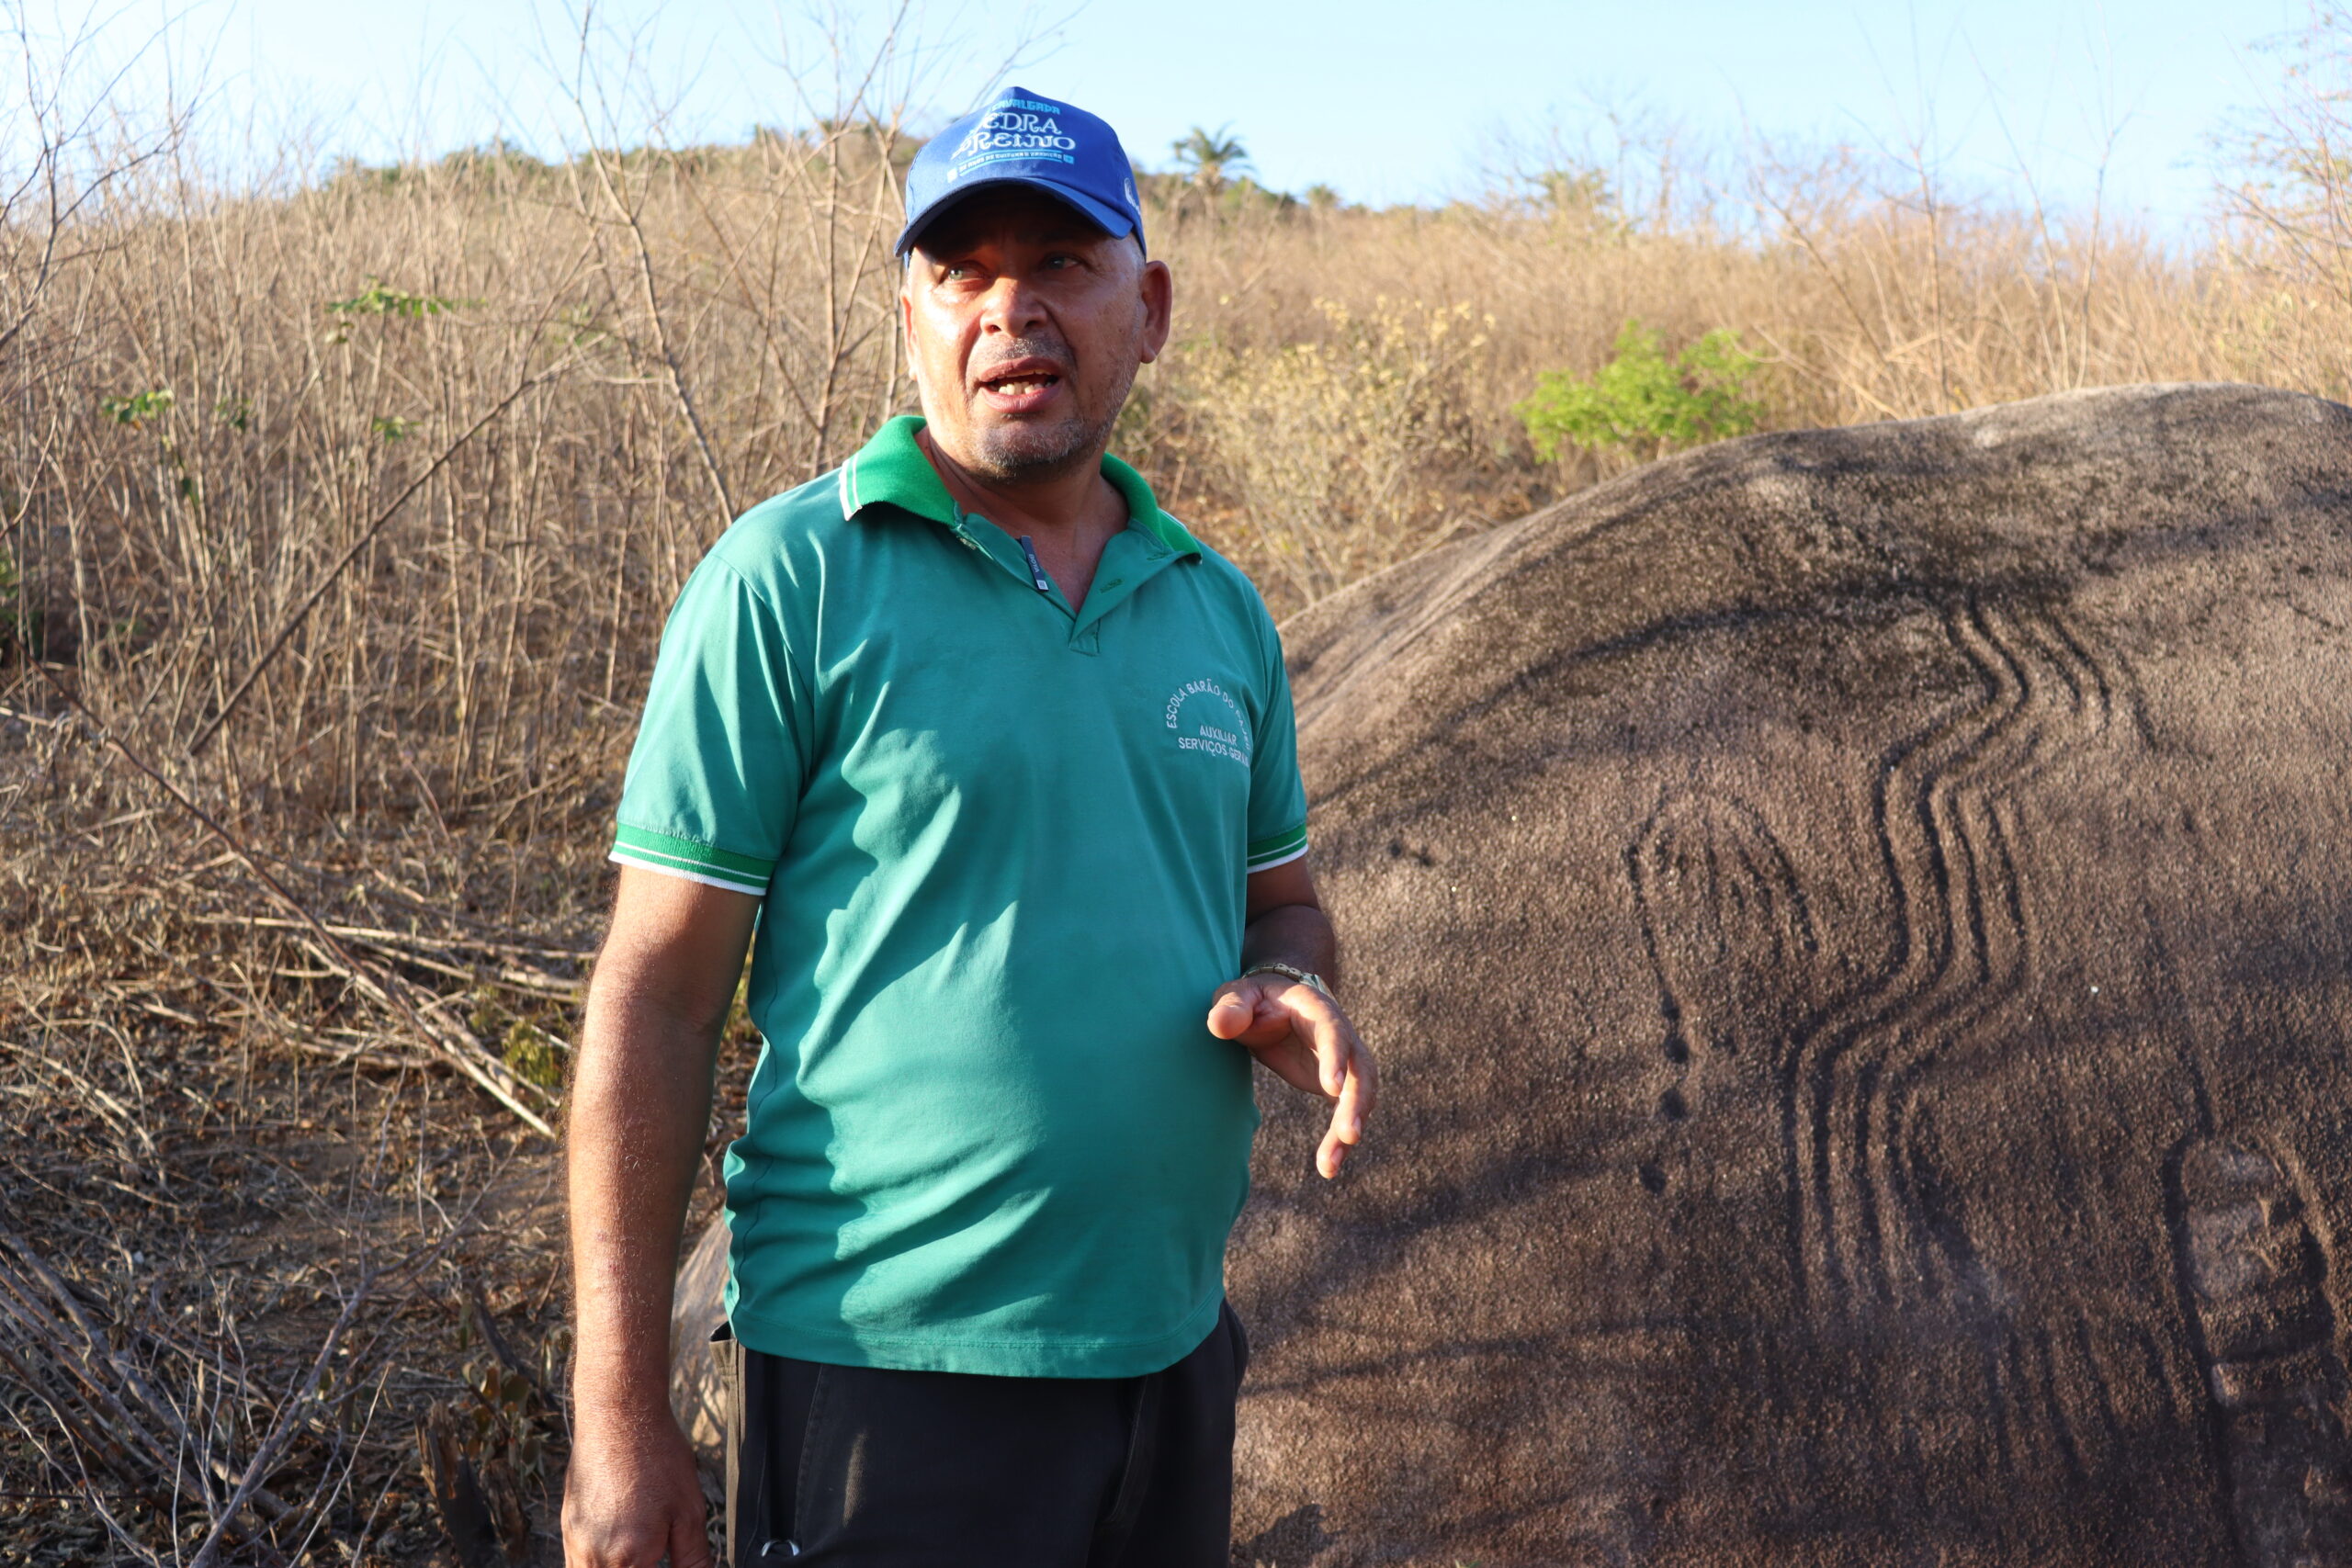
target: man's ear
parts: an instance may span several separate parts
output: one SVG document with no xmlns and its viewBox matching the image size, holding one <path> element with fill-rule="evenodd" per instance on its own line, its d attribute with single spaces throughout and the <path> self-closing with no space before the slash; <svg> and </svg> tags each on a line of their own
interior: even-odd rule
<svg viewBox="0 0 2352 1568">
<path fill-rule="evenodd" d="M 910 379 L 914 381 L 919 400 L 922 390 L 921 362 L 914 346 L 912 281 L 917 259 L 911 252 L 908 258 L 899 296 L 899 312 L 900 347 L 905 356 Z"/>
<path fill-rule="evenodd" d="M 1146 261 L 1139 275 L 1138 285 L 1145 319 L 1138 355 L 1140 364 L 1154 363 L 1165 347 L 1172 326 L 1172 275 L 1165 261 L 1156 260 Z"/>
</svg>

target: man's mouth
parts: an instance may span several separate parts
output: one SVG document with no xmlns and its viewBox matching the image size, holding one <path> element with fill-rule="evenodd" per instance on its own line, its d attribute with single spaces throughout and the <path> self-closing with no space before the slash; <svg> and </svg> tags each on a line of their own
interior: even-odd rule
<svg viewBox="0 0 2352 1568">
<path fill-rule="evenodd" d="M 1024 358 L 990 368 L 978 377 L 978 385 L 987 402 L 1000 412 L 1016 413 L 1032 412 L 1050 401 L 1064 379 L 1060 368 L 1048 361 Z"/>
</svg>

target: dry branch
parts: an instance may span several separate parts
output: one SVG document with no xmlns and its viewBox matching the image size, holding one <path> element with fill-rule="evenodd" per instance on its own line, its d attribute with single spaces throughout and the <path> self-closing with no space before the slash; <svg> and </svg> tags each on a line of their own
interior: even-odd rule
<svg viewBox="0 0 2352 1568">
<path fill-rule="evenodd" d="M 583 982 L 517 962 L 511 954 L 562 958 L 584 964 L 595 956 L 590 952 L 489 941 L 455 933 L 434 934 L 399 931 L 322 921 L 324 930 L 344 941 L 396 955 L 401 962 L 457 979 L 493 984 L 514 991 L 561 1000 L 577 999 Z M 272 917 L 215 914 L 189 917 L 191 923 L 275 930 L 309 930 L 303 921 Z M 435 953 L 479 953 L 499 960 L 494 966 L 463 967 L 425 956 Z"/>
<path fill-rule="evenodd" d="M 153 1503 L 168 1506 L 193 1471 L 199 1499 L 215 1523 L 214 1537 L 262 1546 L 235 1526 L 235 1516 L 251 1506 L 274 1521 L 288 1517 L 292 1508 L 262 1484 L 268 1472 L 250 1470 L 243 1483 L 193 1438 L 181 1408 L 161 1394 L 130 1355 L 112 1347 L 88 1316 L 72 1288 L 35 1248 L 13 1232 L 0 1226 L 0 1363 L 41 1401 L 81 1454 L 95 1459 L 119 1480 Z M 234 1495 L 234 1508 L 214 1508 L 221 1496 Z"/>
<path fill-rule="evenodd" d="M 540 1094 L 480 1045 L 468 1030 L 447 1014 L 439 1001 L 397 976 L 382 972 L 353 954 L 238 839 L 103 724 L 46 665 L 35 665 L 45 681 L 92 726 L 93 729 L 119 755 L 223 844 L 224 848 L 303 924 L 322 951 L 322 954 L 358 990 L 402 1017 L 427 1049 L 481 1087 L 532 1130 L 551 1140 L 557 1136 L 551 1125 L 523 1100 L 526 1094 Z"/>
<path fill-rule="evenodd" d="M 364 1269 L 299 1387 L 281 1404 L 271 1429 L 257 1447 L 232 1495 L 215 1515 L 213 1526 L 190 1562 L 187 1568 L 210 1568 L 235 1519 L 260 1492 L 284 1450 L 310 1417 L 311 1402 L 355 1316 L 374 1285 L 375 1270 Z"/>
</svg>

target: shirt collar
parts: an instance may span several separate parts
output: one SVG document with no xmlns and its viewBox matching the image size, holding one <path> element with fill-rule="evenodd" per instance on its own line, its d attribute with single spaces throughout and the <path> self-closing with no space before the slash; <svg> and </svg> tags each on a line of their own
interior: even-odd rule
<svg viewBox="0 0 2352 1568">
<path fill-rule="evenodd" d="M 843 517 L 851 520 L 876 504 L 888 504 L 941 524 L 955 527 L 961 514 L 946 487 L 914 437 L 926 423 L 920 415 L 902 415 L 888 420 L 839 471 L 839 489 Z M 1106 453 L 1102 461 L 1102 473 L 1127 502 L 1131 523 L 1153 536 L 1164 547 L 1180 554 L 1201 555 L 1202 547 L 1182 524 L 1159 508 L 1147 481 L 1130 466 Z"/>
</svg>

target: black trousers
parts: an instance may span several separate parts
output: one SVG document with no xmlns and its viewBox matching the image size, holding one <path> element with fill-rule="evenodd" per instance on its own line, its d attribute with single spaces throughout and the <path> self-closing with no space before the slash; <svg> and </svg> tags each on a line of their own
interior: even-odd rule
<svg viewBox="0 0 2352 1568">
<path fill-rule="evenodd" d="M 1206 1340 L 1175 1365 L 1147 1376 L 1123 1379 L 1021 1378 L 848 1367 L 774 1357 L 733 1344 L 722 1347 L 733 1388 L 729 1418 L 729 1551 L 738 1568 L 1228 1568 L 1235 1403 L 1249 1353 L 1240 1323 L 1227 1304 Z"/>
</svg>

